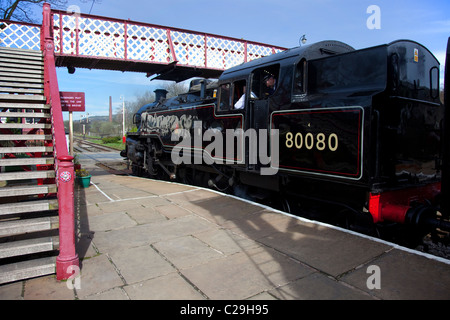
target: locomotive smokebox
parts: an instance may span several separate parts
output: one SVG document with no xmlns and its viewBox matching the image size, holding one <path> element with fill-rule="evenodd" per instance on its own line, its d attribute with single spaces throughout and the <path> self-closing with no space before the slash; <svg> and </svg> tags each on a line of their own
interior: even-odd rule
<svg viewBox="0 0 450 320">
<path fill-rule="evenodd" d="M 444 110 L 445 110 L 443 130 L 444 130 L 443 141 L 444 145 L 443 152 L 442 181 L 442 197 L 441 212 L 444 217 L 450 217 L 450 108 L 450 49 L 450 37 L 449 37 L 447 45 L 445 68 L 444 87 Z"/>
</svg>

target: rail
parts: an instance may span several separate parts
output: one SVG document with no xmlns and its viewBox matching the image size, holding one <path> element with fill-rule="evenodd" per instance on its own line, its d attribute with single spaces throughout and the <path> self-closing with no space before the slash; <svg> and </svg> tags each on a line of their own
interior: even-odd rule
<svg viewBox="0 0 450 320">
<path fill-rule="evenodd" d="M 64 124 L 55 64 L 53 28 L 53 22 L 50 5 L 45 3 L 43 9 L 43 20 L 41 32 L 41 49 L 43 53 L 44 61 L 44 93 L 47 99 L 47 103 L 51 106 L 51 118 L 53 134 L 53 141 L 55 162 L 55 166 L 58 188 L 57 194 L 59 207 L 59 237 L 60 247 L 59 254 L 56 260 L 56 272 L 58 280 L 64 280 L 69 278 L 75 269 L 74 266 L 79 267 L 79 260 L 75 248 L 74 194 L 74 170 L 73 157 L 69 155 L 65 135 Z"/>
</svg>

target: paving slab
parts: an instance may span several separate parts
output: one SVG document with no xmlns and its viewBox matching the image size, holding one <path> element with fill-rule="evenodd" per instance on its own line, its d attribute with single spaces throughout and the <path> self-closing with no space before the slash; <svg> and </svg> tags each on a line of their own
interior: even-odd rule
<svg viewBox="0 0 450 320">
<path fill-rule="evenodd" d="M 170 273 L 170 274 L 131 285 L 124 286 L 124 289 L 131 300 L 205 300 L 206 298 L 197 290 L 183 277 L 177 273 Z"/>
<path fill-rule="evenodd" d="M 376 300 L 376 298 L 365 292 L 352 287 L 331 277 L 325 275 L 321 273 L 313 273 L 303 278 L 290 283 L 268 291 L 269 294 L 280 300 Z"/>
<path fill-rule="evenodd" d="M 362 264 L 372 260 L 391 249 L 389 245 L 328 227 L 312 223 L 306 223 L 296 224 L 284 232 L 276 232 L 264 237 L 258 238 L 258 241 L 266 245 L 286 253 L 290 256 L 334 277 L 337 277 L 342 274 L 348 272 Z"/>
<path fill-rule="evenodd" d="M 287 231 L 289 227 L 297 225 L 298 221 L 289 217 L 276 212 L 265 209 L 261 209 L 261 210 L 233 220 L 229 220 L 221 222 L 221 226 L 234 232 L 255 240 L 268 236 L 275 233 L 283 233 Z"/>
<path fill-rule="evenodd" d="M 55 276 L 50 276 L 48 277 L 43 277 L 32 279 L 25 281 L 24 296 L 24 300 L 71 300 L 75 299 L 75 293 L 73 289 L 68 287 L 66 282 L 62 282 L 56 281 Z"/>
<path fill-rule="evenodd" d="M 104 300 L 108 301 L 117 300 L 130 300 L 127 293 L 125 291 L 122 287 L 116 287 L 109 290 L 103 292 L 97 293 L 84 297 L 83 296 L 83 300 Z"/>
<path fill-rule="evenodd" d="M 361 266 L 353 272 L 342 277 L 341 280 L 361 289 L 367 291 L 368 267 L 374 265 L 378 267 L 380 272 L 380 289 L 369 290 L 373 295 L 382 299 L 391 300 L 403 299 L 412 300 L 450 300 L 450 291 L 449 287 L 450 279 L 449 265 L 437 262 L 426 257 L 407 252 L 403 250 L 394 249 L 389 252 Z"/>
<path fill-rule="evenodd" d="M 13 282 L 15 283 L 10 283 L 0 286 L 0 300 L 23 300 L 23 290 L 24 282 Z"/>
<path fill-rule="evenodd" d="M 77 296 L 81 299 L 87 296 L 106 291 L 119 286 L 123 286 L 124 283 L 114 266 L 108 258 L 106 254 L 102 254 L 91 258 L 83 260 L 81 266 L 80 283 L 80 287 L 76 289 Z"/>
<path fill-rule="evenodd" d="M 232 197 L 222 197 L 219 195 L 214 193 L 199 189 L 189 192 L 167 196 L 164 197 L 171 201 L 196 214 L 205 218 L 214 223 L 221 224 L 229 220 L 243 219 L 248 215 L 255 212 L 262 211 L 261 207 L 250 203 L 241 201 Z"/>
<path fill-rule="evenodd" d="M 171 204 L 159 205 L 154 207 L 154 210 L 163 215 L 167 218 L 170 219 L 176 218 L 188 215 L 190 215 L 192 212 L 178 205 L 170 203 Z"/>
<path fill-rule="evenodd" d="M 132 284 L 171 273 L 176 271 L 173 266 L 156 251 L 148 245 L 149 246 L 144 246 L 132 248 L 128 248 L 123 250 L 117 250 L 109 255 L 112 262 L 127 284 Z"/>
<path fill-rule="evenodd" d="M 158 251 L 163 256 L 179 269 L 183 269 L 203 264 L 210 260 L 219 259 L 224 257 L 224 254 L 217 250 L 216 250 L 200 240 L 189 235 L 187 236 L 180 237 L 156 243 L 153 245 Z"/>
<path fill-rule="evenodd" d="M 138 224 L 146 224 L 161 221 L 165 221 L 169 219 L 168 217 L 162 214 L 156 209 L 158 207 L 147 207 L 141 206 L 132 210 L 127 210 L 127 215 L 132 219 Z"/>
<path fill-rule="evenodd" d="M 198 266 L 183 270 L 183 274 L 203 292 L 208 297 L 213 300 L 234 299 L 239 300 L 246 299 L 279 286 L 284 285 L 294 280 L 315 272 L 315 270 L 301 263 L 270 249 L 259 247 L 244 252 L 240 252 L 220 259 L 215 259 Z"/>
<path fill-rule="evenodd" d="M 106 213 L 101 215 L 97 215 L 89 218 L 90 219 L 83 222 L 88 225 L 90 231 L 104 231 L 117 230 L 131 227 L 137 225 L 136 221 L 130 218 L 130 216 L 125 212 L 115 212 L 111 213 Z"/>
<path fill-rule="evenodd" d="M 101 253 L 114 251 L 118 249 L 136 247 L 136 246 L 149 245 L 161 241 L 205 231 L 215 226 L 207 221 L 194 215 L 190 215 L 174 219 L 163 221 L 158 221 L 153 223 L 142 225 L 138 225 L 134 227 L 102 232 L 96 232 L 93 239 L 94 243 Z"/>
<path fill-rule="evenodd" d="M 136 202 L 136 201 L 132 199 L 130 200 L 113 201 L 97 202 L 96 205 L 104 212 L 110 213 L 115 212 L 125 212 L 132 211 L 134 210 L 144 208 L 141 204 Z"/>
<path fill-rule="evenodd" d="M 218 229 L 213 229 L 200 233 L 198 233 L 194 236 L 199 239 L 205 243 L 209 246 L 222 253 L 226 255 L 230 255 L 234 253 L 245 251 L 254 248 L 261 246 L 259 243 L 248 238 L 244 236 L 237 234 L 230 230 L 220 228 Z"/>
</svg>

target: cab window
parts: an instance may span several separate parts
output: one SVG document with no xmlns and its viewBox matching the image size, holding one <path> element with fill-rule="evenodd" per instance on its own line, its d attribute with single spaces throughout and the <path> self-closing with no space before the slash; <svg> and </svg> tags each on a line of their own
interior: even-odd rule
<svg viewBox="0 0 450 320">
<path fill-rule="evenodd" d="M 231 101 L 231 85 L 230 83 L 226 83 L 219 86 L 219 110 L 222 111 L 226 111 L 230 109 Z"/>
<path fill-rule="evenodd" d="M 225 83 L 219 86 L 219 92 L 219 108 L 218 106 L 219 111 L 223 111 L 243 109 L 245 107 L 245 103 L 246 81 L 244 80 L 239 80 L 231 83 Z"/>
<path fill-rule="evenodd" d="M 306 93 L 306 73 L 307 63 L 305 59 L 302 59 L 297 65 L 295 69 L 294 84 L 293 93 L 298 95 Z"/>
<path fill-rule="evenodd" d="M 246 82 L 245 80 L 241 80 L 233 83 L 233 109 L 242 109 L 245 107 L 245 103 L 246 97 L 245 98 L 246 88 Z"/>
<path fill-rule="evenodd" d="M 256 97 L 256 99 L 266 99 L 275 93 L 278 87 L 279 83 L 279 79 L 280 65 L 276 64 L 257 69 L 252 72 L 252 86 L 251 90 L 252 96 Z"/>
</svg>

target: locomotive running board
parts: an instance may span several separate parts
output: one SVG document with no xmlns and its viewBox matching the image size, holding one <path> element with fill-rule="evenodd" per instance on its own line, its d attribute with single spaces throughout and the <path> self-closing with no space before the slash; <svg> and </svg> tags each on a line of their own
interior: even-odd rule
<svg viewBox="0 0 450 320">
<path fill-rule="evenodd" d="M 446 217 L 450 217 L 450 140 L 450 80 L 450 36 L 448 39 L 445 64 L 444 87 L 444 132 L 443 143 L 444 143 L 442 171 L 442 185 L 441 190 L 442 196 L 441 213 Z"/>
</svg>

